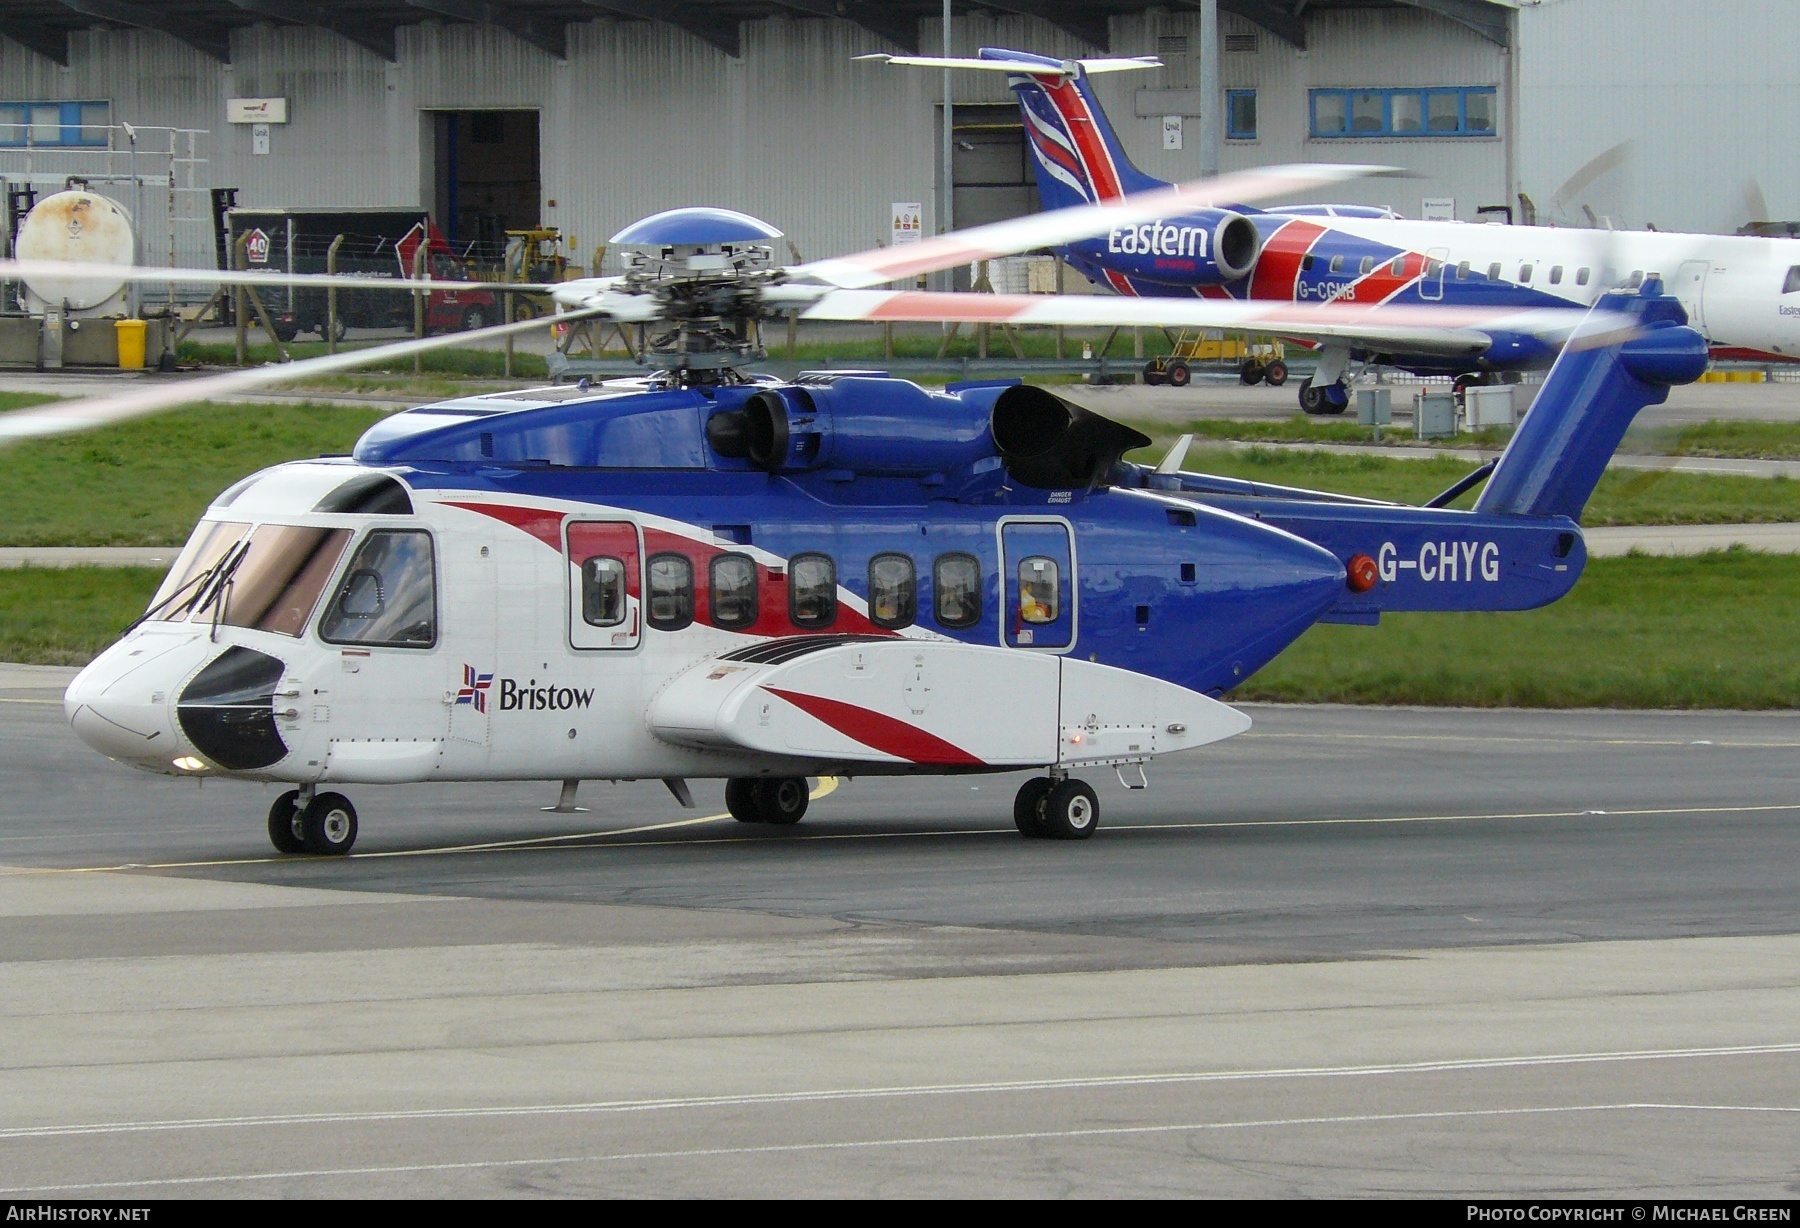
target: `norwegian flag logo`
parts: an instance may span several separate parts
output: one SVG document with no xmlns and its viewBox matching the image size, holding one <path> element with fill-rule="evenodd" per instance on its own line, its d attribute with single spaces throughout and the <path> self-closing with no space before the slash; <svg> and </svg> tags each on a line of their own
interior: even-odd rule
<svg viewBox="0 0 1800 1228">
<path fill-rule="evenodd" d="M 493 673 L 479 673 L 471 666 L 464 664 L 464 683 L 456 696 L 455 705 L 472 705 L 477 712 L 485 714 L 487 710 L 487 694 L 492 685 Z"/>
</svg>

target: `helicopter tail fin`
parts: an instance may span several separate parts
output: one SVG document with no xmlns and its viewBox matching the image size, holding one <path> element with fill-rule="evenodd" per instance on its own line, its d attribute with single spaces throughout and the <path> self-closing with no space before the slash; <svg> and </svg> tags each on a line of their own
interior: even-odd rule
<svg viewBox="0 0 1800 1228">
<path fill-rule="evenodd" d="M 1687 316 L 1677 300 L 1664 294 L 1660 281 L 1649 279 L 1637 293 L 1617 292 L 1601 297 L 1594 310 L 1628 315 L 1637 322 L 1629 337 L 1604 345 L 1577 332 L 1552 368 L 1533 405 L 1510 442 L 1474 508 L 1477 513 L 1577 519 L 1633 419 L 1645 407 L 1664 402 L 1671 386 L 1693 382 L 1705 369 L 1708 349 L 1703 335 L 1687 326 Z"/>
</svg>

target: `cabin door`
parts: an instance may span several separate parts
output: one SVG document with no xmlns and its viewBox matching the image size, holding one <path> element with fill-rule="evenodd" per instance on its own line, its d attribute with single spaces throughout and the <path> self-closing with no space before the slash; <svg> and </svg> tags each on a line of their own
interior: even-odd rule
<svg viewBox="0 0 1800 1228">
<path fill-rule="evenodd" d="M 642 618 L 642 551 L 638 526 L 630 521 L 570 521 L 567 526 L 568 619 L 570 644 L 575 649 L 629 650 L 640 643 Z"/>
<path fill-rule="evenodd" d="M 1690 260 L 1679 265 L 1673 284 L 1669 289 L 1679 300 L 1688 314 L 1690 326 L 1705 333 L 1704 296 L 1704 285 L 1710 269 L 1710 260 Z"/>
<path fill-rule="evenodd" d="M 1007 646 L 1065 651 L 1074 644 L 1077 618 L 1073 552 L 1070 528 L 1065 521 L 1020 519 L 1001 522 L 1001 552 L 1002 638 Z"/>
</svg>

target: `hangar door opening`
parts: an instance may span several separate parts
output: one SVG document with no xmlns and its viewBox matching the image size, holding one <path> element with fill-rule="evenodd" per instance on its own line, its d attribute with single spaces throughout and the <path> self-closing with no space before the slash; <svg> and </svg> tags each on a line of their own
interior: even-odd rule
<svg viewBox="0 0 1800 1228">
<path fill-rule="evenodd" d="M 538 227 L 541 219 L 539 113 L 533 110 L 428 111 L 434 142 L 432 216 L 438 227 L 459 253 L 466 251 L 478 263 L 499 264 L 505 250 L 505 231 Z"/>
<path fill-rule="evenodd" d="M 1018 106 L 958 105 L 953 110 L 953 153 L 952 170 L 954 221 L 958 230 L 1033 213 L 1039 209 L 1039 194 Z M 957 273 L 957 288 L 968 289 L 969 272 L 965 267 Z"/>
</svg>

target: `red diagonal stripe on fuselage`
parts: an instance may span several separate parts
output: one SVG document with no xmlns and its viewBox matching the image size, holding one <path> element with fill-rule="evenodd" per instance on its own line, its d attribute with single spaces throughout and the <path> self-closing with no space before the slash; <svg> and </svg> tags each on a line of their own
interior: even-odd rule
<svg viewBox="0 0 1800 1228">
<path fill-rule="evenodd" d="M 563 512 L 511 505 L 476 502 L 445 501 L 447 505 L 483 514 L 522 530 L 559 553 L 563 551 L 562 528 Z"/>
<path fill-rule="evenodd" d="M 984 762 L 966 751 L 917 727 L 877 712 L 837 700 L 765 686 L 764 690 L 783 699 L 844 735 L 881 753 L 917 764 L 951 766 L 981 766 Z"/>
<path fill-rule="evenodd" d="M 1250 298 L 1258 300 L 1294 301 L 1302 259 L 1321 236 L 1327 233 L 1325 228 L 1297 218 L 1284 224 L 1266 240 L 1252 276 Z"/>
<path fill-rule="evenodd" d="M 1355 296 L 1351 301 L 1359 303 L 1385 303 L 1415 281 L 1422 273 L 1427 259 L 1419 253 L 1406 252 L 1401 258 L 1402 270 L 1398 275 L 1393 272 L 1394 257 L 1389 259 L 1354 282 Z"/>
</svg>

